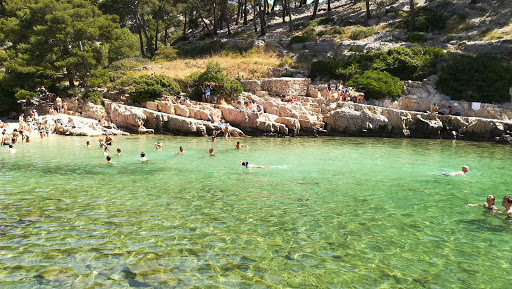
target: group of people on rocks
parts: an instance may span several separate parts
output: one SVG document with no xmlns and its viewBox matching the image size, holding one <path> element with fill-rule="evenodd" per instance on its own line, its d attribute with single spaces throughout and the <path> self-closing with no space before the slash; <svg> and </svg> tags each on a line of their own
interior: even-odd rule
<svg viewBox="0 0 512 289">
<path fill-rule="evenodd" d="M 331 81 L 327 85 L 327 89 L 329 96 L 332 100 L 339 101 L 354 101 L 358 103 L 362 104 L 364 99 L 364 93 L 357 93 L 350 88 L 350 87 L 343 85 L 343 81 L 340 80 L 335 86 Z"/>
</svg>

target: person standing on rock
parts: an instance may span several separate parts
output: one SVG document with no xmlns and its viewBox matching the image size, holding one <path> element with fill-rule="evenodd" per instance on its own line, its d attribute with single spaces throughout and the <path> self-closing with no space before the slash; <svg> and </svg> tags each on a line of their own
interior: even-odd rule
<svg viewBox="0 0 512 289">
<path fill-rule="evenodd" d="M 59 97 L 57 97 L 55 101 L 55 104 L 57 113 L 61 113 L 62 107 L 62 99 Z"/>
<path fill-rule="evenodd" d="M 210 85 L 207 85 L 206 89 L 205 90 L 206 102 L 210 103 L 211 100 L 210 97 L 211 92 Z"/>
</svg>

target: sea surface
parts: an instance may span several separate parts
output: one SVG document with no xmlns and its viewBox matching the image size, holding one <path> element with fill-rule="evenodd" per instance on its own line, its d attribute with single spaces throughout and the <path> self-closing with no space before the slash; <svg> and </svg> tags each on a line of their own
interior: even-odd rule
<svg viewBox="0 0 512 289">
<path fill-rule="evenodd" d="M 240 141 L 249 148 L 235 149 L 236 140 L 219 138 L 214 144 L 209 139 L 168 136 L 138 136 L 116 137 L 110 151 L 115 165 L 107 164 L 96 138 L 52 136 L 44 139 L 33 137 L 31 143 L 19 143 L 15 154 L 10 154 L 5 146 L 0 148 L 0 288 L 127 288 L 131 287 L 178 288 L 507 288 L 512 280 L 512 224 L 502 215 L 489 213 L 481 207 L 467 207 L 468 203 L 484 203 L 488 194 L 496 195 L 496 205 L 502 210 L 501 200 L 504 195 L 512 195 L 512 147 L 483 143 L 437 140 L 355 138 L 245 138 Z M 443 177 L 431 174 L 460 170 L 464 164 L 470 167 L 466 176 Z M 244 169 L 239 161 L 273 168 L 267 169 Z M 144 151 L 149 160 L 146 164 L 139 161 L 139 154 Z M 155 151 L 155 142 L 163 142 L 163 151 Z M 176 155 L 179 146 L 185 146 L 185 155 Z M 125 155 L 119 157 L 115 151 L 119 146 Z M 216 156 L 208 156 L 209 147 L 214 148 Z M 93 145 L 91 149 L 83 147 L 88 139 Z"/>
</svg>

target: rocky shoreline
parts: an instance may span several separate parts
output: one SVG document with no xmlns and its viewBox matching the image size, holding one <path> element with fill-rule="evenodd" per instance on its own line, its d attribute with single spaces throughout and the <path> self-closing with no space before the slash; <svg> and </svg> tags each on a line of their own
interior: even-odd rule
<svg viewBox="0 0 512 289">
<path fill-rule="evenodd" d="M 71 135 L 86 135 L 134 133 L 154 133 L 197 136 L 210 136 L 217 132 L 227 133 L 231 135 L 288 137 L 293 136 L 336 136 L 453 139 L 507 143 L 512 143 L 512 122 L 506 120 L 436 114 L 365 104 L 332 100 L 325 96 L 326 91 L 320 85 L 311 85 L 310 80 L 303 78 L 277 78 L 243 82 L 245 92 L 230 104 L 213 104 L 173 98 L 163 101 L 146 102 L 140 107 L 107 100 L 103 106 L 85 102 L 75 98 L 67 99 L 69 114 L 74 118 L 81 116 L 87 118 L 75 120 L 82 124 L 72 128 L 68 126 L 55 126 L 55 131 L 60 134 Z M 98 127 L 99 120 L 115 123 L 120 128 L 119 132 Z M 292 102 L 283 102 L 281 98 L 283 94 L 292 95 Z"/>
</svg>

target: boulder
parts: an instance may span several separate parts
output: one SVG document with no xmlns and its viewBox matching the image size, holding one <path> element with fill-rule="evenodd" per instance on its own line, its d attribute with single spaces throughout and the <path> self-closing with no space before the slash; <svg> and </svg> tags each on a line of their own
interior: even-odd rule
<svg viewBox="0 0 512 289">
<path fill-rule="evenodd" d="M 105 104 L 105 108 L 112 122 L 117 123 L 121 127 L 127 131 L 135 133 L 139 133 L 139 129 L 143 127 L 147 117 L 144 113 L 142 108 L 133 107 L 106 101 Z"/>
</svg>

